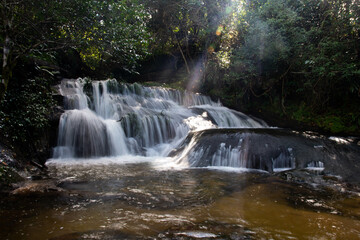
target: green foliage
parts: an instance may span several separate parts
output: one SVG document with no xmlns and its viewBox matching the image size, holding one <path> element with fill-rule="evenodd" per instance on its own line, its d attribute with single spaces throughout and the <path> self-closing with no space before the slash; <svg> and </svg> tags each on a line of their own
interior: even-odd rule
<svg viewBox="0 0 360 240">
<path fill-rule="evenodd" d="M 315 121 L 316 124 L 324 129 L 329 131 L 333 133 L 350 133 L 350 134 L 358 132 L 360 128 L 360 116 L 358 112 L 357 113 L 351 112 L 346 112 L 339 110 L 337 111 L 333 111 L 327 114 L 322 115 L 314 117 Z"/>
<path fill-rule="evenodd" d="M 92 70 L 100 75 L 109 77 L 109 69 L 116 67 L 127 73 L 136 73 L 137 62 L 149 54 L 148 48 L 151 40 L 147 25 L 150 16 L 140 0 L 116 0 L 104 1 L 82 0 L 46 1 L 38 0 L 28 0 L 20 1 L 10 0 L 1 2 L 0 16 L 3 24 L 0 30 L 1 52 L 6 55 L 2 56 L 3 62 L 2 77 L 5 81 L 0 81 L 0 101 L 5 92 L 9 81 L 12 77 L 12 72 L 19 59 L 30 59 L 35 62 L 44 62 L 48 65 L 56 64 L 56 56 L 59 51 L 65 52 L 69 49 L 75 49 L 79 54 L 82 61 Z"/>
<path fill-rule="evenodd" d="M 49 120 L 54 103 L 51 92 L 49 81 L 43 78 L 37 78 L 33 79 L 28 79 L 21 82 L 12 83 L 3 101 L 0 106 L 0 128 L 3 135 L 12 142 L 21 146 L 32 144 L 34 140 L 42 136 L 44 129 L 49 126 Z"/>
<path fill-rule="evenodd" d="M 353 117 L 355 112 L 359 111 L 360 97 L 360 44 L 360 6 L 353 1 L 348 0 L 334 1 L 317 1 L 307 0 L 303 1 L 281 0 L 252 0 L 243 4 L 244 14 L 238 18 L 236 40 L 232 40 L 229 50 L 230 56 L 230 63 L 228 68 L 223 68 L 218 57 L 209 58 L 207 62 L 206 77 L 203 89 L 213 95 L 221 97 L 227 105 L 235 107 L 241 105 L 242 110 L 252 106 L 252 102 L 263 102 L 272 108 L 274 113 L 289 117 L 310 125 L 316 125 L 334 133 L 359 131 L 358 116 L 353 120 L 347 118 L 349 111 Z"/>
<path fill-rule="evenodd" d="M 300 23 L 306 31 L 307 44 L 304 45 L 298 57 L 294 71 L 303 73 L 300 86 L 303 90 L 302 94 L 307 94 L 310 96 L 307 100 L 312 103 L 313 108 L 320 110 L 344 100 L 344 95 L 354 96 L 353 100 L 358 102 L 356 91 L 359 84 L 359 71 L 360 67 L 359 60 L 359 45 L 355 43 L 360 37 L 357 33 L 360 29 L 359 18 L 360 14 L 359 9 L 359 5 L 347 0 L 342 1 L 337 1 L 321 2 L 315 7 L 313 1 L 306 1 L 304 6 L 298 8 L 298 14 L 304 19 Z M 310 16 L 313 20 L 311 25 L 306 21 Z"/>
<path fill-rule="evenodd" d="M 340 116 L 327 116 L 325 117 L 324 117 L 317 119 L 317 124 L 321 127 L 327 130 L 329 130 L 333 133 L 337 133 L 344 132 L 346 129 L 345 125 Z"/>
<path fill-rule="evenodd" d="M 260 92 L 275 86 L 287 69 L 291 63 L 298 46 L 306 40 L 302 37 L 303 31 L 297 25 L 299 18 L 294 10 L 288 5 L 286 1 L 279 1 L 269 0 L 257 9 L 248 12 L 245 18 L 248 23 L 248 28 L 238 30 L 246 33 L 242 43 L 234 52 L 232 58 L 232 63 L 231 68 L 240 75 L 244 76 L 237 76 L 242 78 L 245 86 L 254 90 L 258 90 L 255 88 L 259 88 Z M 279 79 L 276 81 L 269 81 L 269 79 Z"/>
<path fill-rule="evenodd" d="M 1 79 L 15 81 L 13 70 L 18 62 L 25 59 L 34 63 L 37 71 L 55 76 L 62 67 L 58 67 L 61 52 L 75 52 L 82 63 L 80 69 L 86 69 L 97 78 L 125 76 L 136 73 L 141 60 L 163 54 L 174 58 L 173 69 L 178 71 L 182 64 L 186 67 L 185 77 L 175 78 L 181 88 L 187 85 L 185 78 L 193 71 L 194 81 L 202 86 L 190 86 L 223 99 L 228 106 L 248 108 L 255 99 L 277 109 L 285 116 L 318 125 L 333 131 L 342 131 L 346 129 L 358 129 L 358 116 L 355 109 L 360 103 L 360 6 L 353 0 L 300 1 L 288 0 L 255 0 L 247 1 L 221 0 L 217 1 L 209 0 L 111 0 L 107 1 L 89 0 L 72 0 L 52 1 L 28 0 L 20 1 L 10 0 L 2 3 L 0 37 L 2 52 L 9 54 L 3 56 Z M 25 140 L 32 130 L 37 131 L 46 124 L 45 116 L 50 105 L 48 96 L 36 97 L 37 88 L 44 83 L 22 84 L 15 83 L 1 107 L 1 130 L 15 141 Z M 107 87 L 113 91 L 121 91 L 121 86 L 116 87 L 111 84 Z M 141 89 L 134 84 L 133 91 L 141 95 Z M 7 88 L 0 84 L 0 97 Z M 86 83 L 84 91 L 91 92 L 91 86 Z M 15 94 L 16 88 L 25 94 Z M 317 121 L 309 120 L 320 115 Z M 354 120 L 347 116 L 350 111 Z M 337 109 L 347 108 L 343 112 Z"/>
<path fill-rule="evenodd" d="M 151 40 L 147 28 L 146 21 L 150 18 L 149 14 L 145 11 L 144 5 L 137 0 L 114 0 L 110 1 L 93 1 L 89 2 L 89 9 L 90 15 L 86 16 L 93 20 L 89 26 L 84 30 L 71 36 L 80 44 L 79 50 L 82 59 L 93 70 L 112 64 L 122 64 L 125 71 L 134 72 L 137 65 L 137 62 L 149 54 L 148 50 L 148 46 Z"/>
<path fill-rule="evenodd" d="M 293 106 L 288 108 L 289 110 L 290 112 L 291 110 L 292 115 L 291 117 L 296 120 L 300 122 L 307 122 L 311 121 L 313 116 L 312 116 L 310 108 L 306 106 L 304 102 L 303 102 L 298 106 Z"/>
<path fill-rule="evenodd" d="M 305 105 L 304 101 L 300 106 L 291 104 L 288 109 L 289 113 L 291 113 L 291 118 L 292 118 L 302 123 L 304 123 L 310 126 L 317 126 L 329 132 L 334 133 L 347 133 L 352 134 L 360 130 L 360 113 L 347 109 L 334 109 L 326 113 L 320 114 L 314 112 L 311 107 Z"/>
<path fill-rule="evenodd" d="M 165 87 L 174 89 L 182 91 L 185 90 L 185 80 L 183 79 L 184 80 L 180 80 L 172 83 L 166 84 L 163 86 Z"/>
<path fill-rule="evenodd" d="M 221 36 L 222 32 L 226 32 L 227 28 L 221 27 L 226 21 L 236 10 L 231 8 L 235 1 L 229 0 L 221 0 L 217 1 L 207 0 L 186 0 L 182 1 L 172 0 L 156 0 L 152 1 L 143 1 L 151 15 L 151 19 L 149 19 L 149 28 L 155 41 L 151 46 L 152 51 L 157 54 L 168 54 L 173 56 L 186 66 L 188 75 L 191 69 L 196 66 L 199 62 L 203 63 L 203 56 L 208 55 L 208 52 L 212 54 L 216 50 L 220 49 L 221 45 Z M 227 55 L 225 52 L 217 52 L 217 54 Z"/>
<path fill-rule="evenodd" d="M 144 86 L 151 87 L 160 87 L 174 89 L 182 91 L 185 90 L 184 86 L 184 82 L 185 81 L 181 80 L 180 81 L 169 83 L 150 82 L 144 82 L 140 83 Z"/>
</svg>

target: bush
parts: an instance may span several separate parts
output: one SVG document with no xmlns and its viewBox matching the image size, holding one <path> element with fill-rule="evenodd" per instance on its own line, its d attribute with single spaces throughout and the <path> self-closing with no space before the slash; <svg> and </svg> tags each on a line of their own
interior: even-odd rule
<svg viewBox="0 0 360 240">
<path fill-rule="evenodd" d="M 54 99 L 53 101 L 49 80 L 42 78 L 33 78 L 35 79 L 18 80 L 14 80 L 9 87 L 4 100 L 1 102 L 0 109 L 0 128 L 2 136 L 13 144 L 21 146 L 28 146 L 32 144 L 43 135 L 45 128 L 49 126 L 49 117 L 55 104 Z"/>
</svg>

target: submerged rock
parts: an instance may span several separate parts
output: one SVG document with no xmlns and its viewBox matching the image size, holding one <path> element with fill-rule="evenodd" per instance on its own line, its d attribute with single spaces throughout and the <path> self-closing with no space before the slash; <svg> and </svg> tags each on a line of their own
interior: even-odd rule
<svg viewBox="0 0 360 240">
<path fill-rule="evenodd" d="M 168 230 L 158 235 L 157 239 L 165 240 L 169 239 L 182 240 L 207 239 L 227 239 L 234 240 L 257 239 L 256 233 L 247 228 L 238 224 L 232 224 L 207 220 L 203 222 L 193 224 L 175 226 Z"/>
<path fill-rule="evenodd" d="M 323 173 L 316 174 L 307 170 L 292 170 L 277 174 L 281 177 L 286 177 L 286 181 L 279 181 L 272 184 L 279 186 L 284 191 L 286 200 L 289 205 L 297 209 L 304 209 L 316 212 L 318 213 L 323 212 L 334 215 L 339 215 L 353 219 L 360 219 L 359 204 L 360 190 L 358 187 L 350 186 L 337 177 L 335 176 L 330 176 Z"/>
<path fill-rule="evenodd" d="M 53 238 L 50 239 L 53 240 L 72 240 L 76 239 L 87 240 L 99 240 L 97 239 L 105 240 L 126 239 L 151 239 L 149 238 L 138 238 L 141 236 L 132 236 L 119 231 L 111 230 L 93 230 L 95 231 L 79 232 L 65 234 L 61 236 Z"/>
<path fill-rule="evenodd" d="M 61 193 L 66 191 L 61 188 L 57 187 L 54 180 L 42 180 L 38 181 L 29 181 L 25 182 L 16 189 L 11 192 L 14 195 L 30 195 L 35 194 L 54 193 Z"/>
<path fill-rule="evenodd" d="M 163 210 L 170 209 L 179 209 L 203 206 L 210 204 L 219 199 L 230 194 L 235 191 L 240 191 L 255 182 L 262 181 L 269 174 L 255 174 L 249 173 L 230 175 L 226 172 L 216 172 L 216 174 L 209 170 L 199 169 L 160 172 L 156 171 L 136 172 L 140 170 L 131 169 L 133 176 L 123 176 L 118 180 L 119 175 L 113 178 L 99 179 L 93 171 L 94 176 L 88 176 L 89 180 L 82 179 L 77 181 L 71 178 L 64 179 L 56 186 L 71 192 L 80 193 L 86 197 L 99 200 L 103 202 L 120 202 L 133 207 L 150 210 L 151 209 Z M 108 175 L 111 170 L 108 168 L 104 170 Z M 83 172 L 90 172 L 90 169 L 82 169 Z M 163 173 L 166 177 L 164 181 Z"/>
</svg>

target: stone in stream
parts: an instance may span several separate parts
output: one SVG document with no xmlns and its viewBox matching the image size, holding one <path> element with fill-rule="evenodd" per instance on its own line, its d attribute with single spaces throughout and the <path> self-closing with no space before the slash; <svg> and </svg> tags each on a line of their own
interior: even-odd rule
<svg viewBox="0 0 360 240">
<path fill-rule="evenodd" d="M 340 176 L 342 180 L 356 185 L 360 185 L 360 162 L 359 158 L 360 154 L 360 147 L 354 143 L 348 142 L 337 142 L 323 136 L 319 136 L 315 134 L 301 133 L 283 129 L 269 128 L 263 129 L 209 129 L 190 133 L 180 146 L 169 155 L 176 157 L 179 164 L 190 167 L 222 167 L 245 168 L 264 170 L 272 173 L 292 169 L 320 169 L 328 175 Z"/>
</svg>

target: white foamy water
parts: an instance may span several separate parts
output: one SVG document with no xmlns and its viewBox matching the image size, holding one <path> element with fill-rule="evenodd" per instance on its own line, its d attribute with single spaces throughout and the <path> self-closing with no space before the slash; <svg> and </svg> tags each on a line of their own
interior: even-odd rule
<svg viewBox="0 0 360 240">
<path fill-rule="evenodd" d="M 58 144 L 54 151 L 53 158 L 49 160 L 47 164 L 122 164 L 138 162 L 151 162 L 166 165 L 173 167 L 170 163 L 175 161 L 165 157 L 182 142 L 190 131 L 197 131 L 212 128 L 251 128 L 268 127 L 265 123 L 253 119 L 239 112 L 226 108 L 219 103 L 214 102 L 207 96 L 158 87 L 145 87 L 138 84 L 127 84 L 119 83 L 115 80 L 97 81 L 87 84 L 81 79 L 75 80 L 63 80 L 61 84 L 61 92 L 65 98 L 65 112 L 60 119 L 58 139 Z M 223 154 L 219 152 L 213 159 L 217 166 L 224 166 L 219 162 L 224 157 L 229 156 L 228 161 L 237 161 L 232 159 L 232 152 Z M 231 151 L 237 151 L 236 147 Z"/>
</svg>

